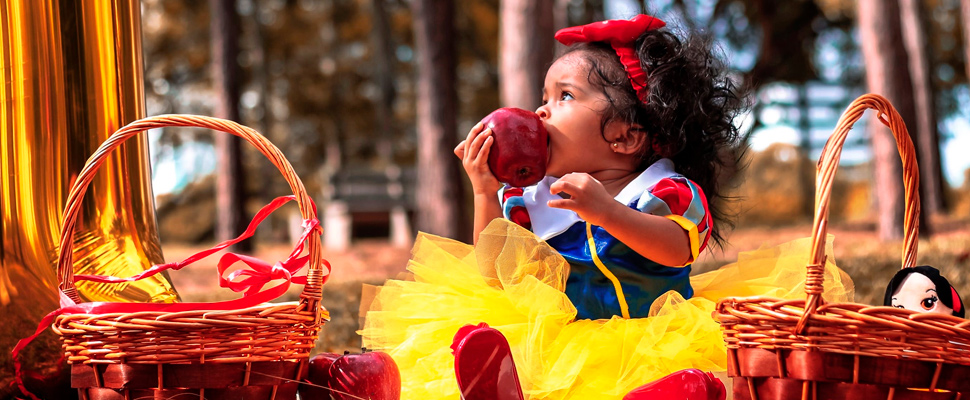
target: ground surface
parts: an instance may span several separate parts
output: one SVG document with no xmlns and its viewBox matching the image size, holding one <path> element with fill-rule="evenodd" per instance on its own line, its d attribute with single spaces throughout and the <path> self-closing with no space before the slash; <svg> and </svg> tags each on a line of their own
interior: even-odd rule
<svg viewBox="0 0 970 400">
<path fill-rule="evenodd" d="M 316 351 L 333 351 L 354 350 L 360 347 L 360 339 L 357 334 L 359 311 L 362 284 L 379 284 L 404 272 L 410 252 L 410 248 L 396 248 L 379 239 L 360 240 L 345 252 L 326 251 L 325 256 L 334 267 L 332 276 L 325 286 L 323 304 L 331 312 L 332 320 L 322 330 Z M 900 242 L 880 243 L 868 226 L 836 226 L 829 232 L 835 235 L 835 256 L 837 264 L 849 273 L 856 285 L 856 302 L 874 304 L 881 302 L 885 284 L 900 265 Z M 933 226 L 938 232 L 932 239 L 920 241 L 919 263 L 936 266 L 966 298 L 970 295 L 970 221 L 936 221 Z M 738 252 L 756 249 L 764 245 L 773 245 L 810 235 L 811 225 L 785 227 L 737 229 L 728 235 L 728 245 L 721 250 L 704 253 L 694 267 L 695 272 L 707 271 L 737 260 Z M 214 260 L 207 263 L 202 262 L 173 273 L 171 277 L 184 301 L 211 301 L 237 298 L 238 294 L 218 287 Z M 260 258 L 271 262 L 285 258 L 290 249 L 284 245 L 257 246 L 256 255 Z M 181 245 L 163 244 L 167 261 L 182 259 L 201 248 Z M 296 299 L 302 287 L 295 284 L 286 297 Z"/>
</svg>

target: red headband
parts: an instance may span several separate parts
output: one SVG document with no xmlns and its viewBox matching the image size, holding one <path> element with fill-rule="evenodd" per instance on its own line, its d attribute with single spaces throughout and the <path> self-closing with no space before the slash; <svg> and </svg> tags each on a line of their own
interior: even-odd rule
<svg viewBox="0 0 970 400">
<path fill-rule="evenodd" d="M 645 103 L 649 94 L 649 89 L 647 85 L 647 73 L 641 68 L 640 60 L 633 45 L 636 39 L 644 32 L 665 27 L 665 22 L 651 16 L 640 14 L 629 20 L 611 20 L 562 29 L 555 34 L 555 39 L 567 46 L 575 43 L 586 42 L 604 42 L 610 44 L 620 58 L 638 98 Z"/>
</svg>

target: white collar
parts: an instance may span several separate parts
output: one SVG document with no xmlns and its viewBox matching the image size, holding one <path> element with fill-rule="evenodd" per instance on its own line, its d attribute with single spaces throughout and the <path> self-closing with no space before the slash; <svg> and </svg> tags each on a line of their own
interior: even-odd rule
<svg viewBox="0 0 970 400">
<path fill-rule="evenodd" d="M 550 192 L 550 185 L 559 179 L 548 175 L 536 185 L 524 188 L 523 199 L 530 218 L 533 232 L 543 240 L 547 240 L 564 232 L 575 223 L 582 221 L 578 214 L 570 210 L 547 207 L 547 201 L 561 198 Z M 654 163 L 623 188 L 614 199 L 626 206 L 636 199 L 662 179 L 678 175 L 674 170 L 674 164 L 668 159 L 661 159 Z"/>
</svg>

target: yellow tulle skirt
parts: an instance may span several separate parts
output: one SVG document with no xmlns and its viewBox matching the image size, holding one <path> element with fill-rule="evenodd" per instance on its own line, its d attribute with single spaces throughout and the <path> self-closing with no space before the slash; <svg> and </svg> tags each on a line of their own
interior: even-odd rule
<svg viewBox="0 0 970 400">
<path fill-rule="evenodd" d="M 785 298 L 803 298 L 805 266 L 810 243 L 808 238 L 741 254 L 738 262 L 690 278 L 696 295 L 686 300 L 673 291 L 655 301 L 648 318 L 596 320 L 574 320 L 577 311 L 563 292 L 569 265 L 554 249 L 528 231 L 503 219 L 496 219 L 481 233 L 477 247 L 429 234 L 418 235 L 405 279 L 388 281 L 381 287 L 365 287 L 363 347 L 388 352 L 401 370 L 403 399 L 459 399 L 451 346 L 454 333 L 464 325 L 485 322 L 502 332 L 509 341 L 522 387 L 528 399 L 586 399 L 619 398 L 635 388 L 679 370 L 693 368 L 714 372 L 726 370 L 726 351 L 717 322 L 711 317 L 717 300 L 723 297 L 764 295 Z M 825 268 L 826 301 L 852 301 L 854 287 L 849 277 L 830 262 Z"/>
</svg>

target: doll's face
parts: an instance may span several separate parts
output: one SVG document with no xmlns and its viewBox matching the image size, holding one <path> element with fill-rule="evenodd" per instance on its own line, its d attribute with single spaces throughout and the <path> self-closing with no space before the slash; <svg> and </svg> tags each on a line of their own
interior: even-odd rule
<svg viewBox="0 0 970 400">
<path fill-rule="evenodd" d="M 949 315 L 953 315 L 953 310 L 941 302 L 937 293 L 937 289 L 933 282 L 927 277 L 919 273 L 911 273 L 903 280 L 898 289 L 893 295 L 892 300 L 892 306 L 914 311 L 930 313 L 937 313 Z"/>
</svg>

